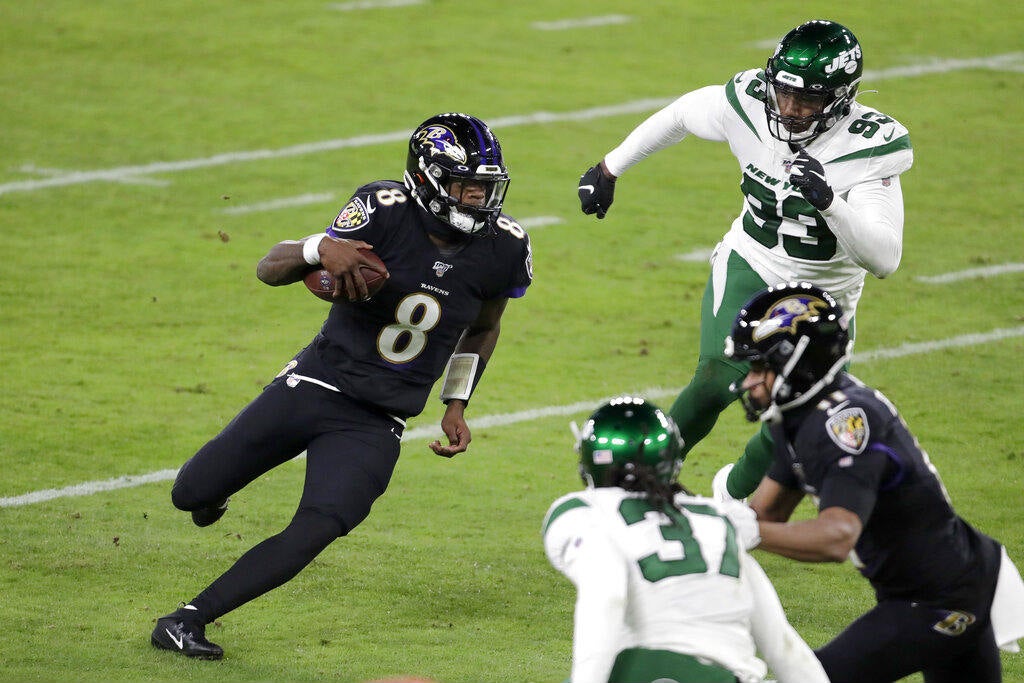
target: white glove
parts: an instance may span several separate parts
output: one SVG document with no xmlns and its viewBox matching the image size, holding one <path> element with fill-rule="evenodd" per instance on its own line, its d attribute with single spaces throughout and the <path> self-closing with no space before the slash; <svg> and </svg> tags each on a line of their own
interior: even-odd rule
<svg viewBox="0 0 1024 683">
<path fill-rule="evenodd" d="M 757 547 L 761 541 L 758 522 L 755 511 L 744 503 L 737 500 L 723 501 L 720 506 L 736 530 L 739 540 L 747 551 Z"/>
<path fill-rule="evenodd" d="M 714 477 L 712 483 L 712 488 L 713 498 L 719 502 L 724 502 L 736 500 L 728 493 L 727 484 L 728 476 L 734 466 L 733 462 L 721 468 Z"/>
</svg>

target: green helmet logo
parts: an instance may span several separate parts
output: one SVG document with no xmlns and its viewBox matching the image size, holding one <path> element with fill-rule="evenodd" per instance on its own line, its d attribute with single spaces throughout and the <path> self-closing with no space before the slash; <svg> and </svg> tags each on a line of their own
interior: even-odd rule
<svg viewBox="0 0 1024 683">
<path fill-rule="evenodd" d="M 683 441 L 673 420 L 657 407 L 639 397 L 621 396 L 608 401 L 593 412 L 577 435 L 577 450 L 580 456 L 580 473 L 586 485 L 596 487 L 621 486 L 635 476 L 637 466 L 651 467 L 660 481 L 671 484 L 676 478 L 684 458 L 682 454 Z"/>
<path fill-rule="evenodd" d="M 767 63 L 765 71 L 768 88 L 765 110 L 771 135 L 782 141 L 805 145 L 832 127 L 850 111 L 863 71 L 862 48 L 853 33 L 843 26 L 831 21 L 817 20 L 808 22 L 790 31 L 781 41 Z"/>
</svg>

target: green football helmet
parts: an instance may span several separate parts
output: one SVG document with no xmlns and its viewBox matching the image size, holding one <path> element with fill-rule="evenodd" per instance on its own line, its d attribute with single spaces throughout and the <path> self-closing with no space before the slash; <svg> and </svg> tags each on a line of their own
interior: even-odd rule
<svg viewBox="0 0 1024 683">
<path fill-rule="evenodd" d="M 805 22 L 785 35 L 768 61 L 765 71 L 768 86 L 765 110 L 771 135 L 780 140 L 804 146 L 831 128 L 850 111 L 863 73 L 863 62 L 860 44 L 850 30 L 838 23 L 822 20 Z M 779 105 L 780 94 L 817 111 L 807 116 L 783 115 Z"/>
<path fill-rule="evenodd" d="M 675 481 L 685 456 L 682 452 L 683 442 L 675 422 L 656 406 L 639 397 L 619 396 L 605 403 L 592 413 L 577 435 L 577 450 L 580 456 L 580 474 L 586 486 L 597 487 L 620 486 L 635 479 L 636 465 L 649 466 L 662 483 L 671 483 Z"/>
</svg>

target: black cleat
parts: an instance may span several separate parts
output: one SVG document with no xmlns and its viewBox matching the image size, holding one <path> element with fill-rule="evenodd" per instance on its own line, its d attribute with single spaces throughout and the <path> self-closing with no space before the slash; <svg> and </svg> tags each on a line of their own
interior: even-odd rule
<svg viewBox="0 0 1024 683">
<path fill-rule="evenodd" d="M 223 650 L 220 646 L 210 642 L 205 637 L 205 626 L 188 624 L 173 614 L 158 619 L 151 637 L 151 644 L 160 649 L 170 650 L 184 655 L 188 657 L 209 660 L 218 660 L 223 658 Z"/>
<path fill-rule="evenodd" d="M 210 506 L 196 510 L 191 512 L 193 523 L 199 527 L 206 527 L 218 521 L 225 513 L 228 507 L 229 497 L 220 502 Z"/>
</svg>

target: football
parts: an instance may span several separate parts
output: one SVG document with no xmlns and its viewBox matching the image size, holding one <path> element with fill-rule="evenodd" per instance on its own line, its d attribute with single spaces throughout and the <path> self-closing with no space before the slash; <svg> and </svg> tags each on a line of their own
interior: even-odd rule
<svg viewBox="0 0 1024 683">
<path fill-rule="evenodd" d="M 328 270 L 320 269 L 311 272 L 305 276 L 304 282 L 309 291 L 319 298 L 332 303 L 336 301 L 348 301 L 343 294 L 336 300 L 333 295 L 335 284 L 335 278 Z M 361 272 L 366 282 L 369 298 L 376 294 L 384 285 L 388 278 L 363 265 Z M 364 249 L 358 249 L 364 257 L 382 267 L 386 268 L 383 262 L 372 250 Z"/>
</svg>

